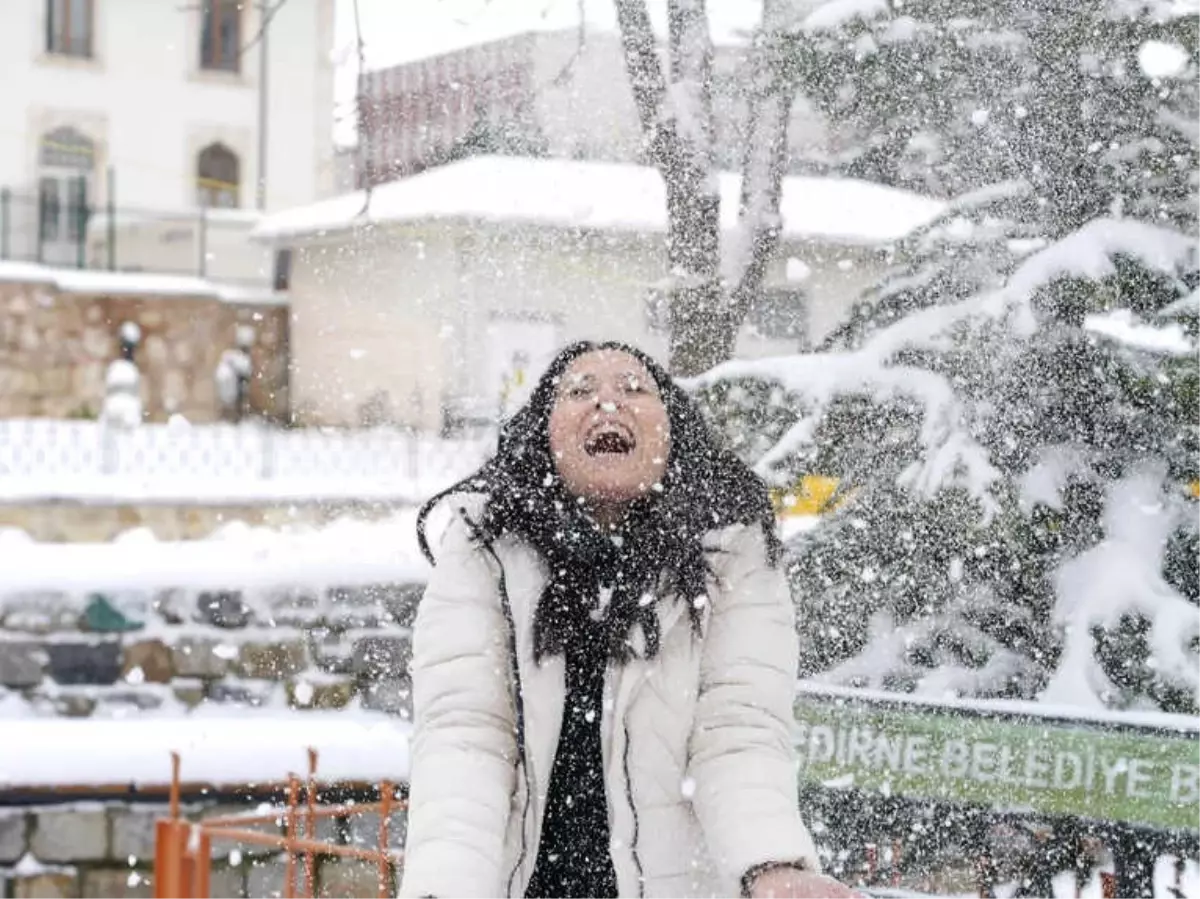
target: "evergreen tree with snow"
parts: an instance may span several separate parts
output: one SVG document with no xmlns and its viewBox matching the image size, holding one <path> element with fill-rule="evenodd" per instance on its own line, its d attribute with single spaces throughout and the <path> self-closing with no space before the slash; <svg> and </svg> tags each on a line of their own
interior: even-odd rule
<svg viewBox="0 0 1200 899">
<path fill-rule="evenodd" d="M 750 426 L 740 450 L 783 485 L 803 471 L 835 475 L 847 486 L 846 504 L 821 527 L 793 541 L 792 572 L 806 647 L 804 672 L 845 683 L 939 694 L 1022 697 L 1117 707 L 1197 712 L 1196 509 L 1185 493 L 1200 460 L 1197 355 L 1197 14 L 1174 2 L 908 0 L 903 6 L 834 0 L 809 13 L 796 34 L 806 93 L 817 97 L 841 127 L 861 130 L 888 180 L 953 197 L 943 218 L 896 247 L 897 266 L 815 356 L 725 365 L 701 380 L 730 429 Z"/>
</svg>

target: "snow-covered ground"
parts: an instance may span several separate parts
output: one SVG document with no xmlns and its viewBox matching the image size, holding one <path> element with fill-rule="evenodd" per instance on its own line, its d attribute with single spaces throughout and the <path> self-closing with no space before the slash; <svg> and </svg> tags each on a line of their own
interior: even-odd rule
<svg viewBox="0 0 1200 899">
<path fill-rule="evenodd" d="M 391 781 L 402 782 L 408 777 L 408 724 L 392 716 L 364 711 L 283 713 L 257 709 L 208 711 L 202 706 L 185 718 L 148 714 L 117 720 L 29 718 L 7 724 L 5 730 L 13 738 L 0 741 L 0 787 L 43 787 L 63 784 L 161 786 L 171 782 L 171 752 L 181 753 L 181 780 L 227 786 L 281 781 L 290 773 L 304 775 L 308 768 L 307 751 L 311 748 L 318 751 L 318 775 L 321 780 Z"/>
<path fill-rule="evenodd" d="M 6 561 L 0 568 L 0 605 L 5 594 L 40 591 L 148 590 L 177 588 L 200 589 L 303 586 L 308 588 L 422 581 L 428 571 L 415 539 L 415 511 L 407 509 L 375 522 L 346 516 L 322 527 L 298 526 L 283 530 L 230 522 L 205 539 L 190 541 L 159 541 L 146 529 L 129 530 L 110 543 L 40 543 L 17 529 L 0 530 L 0 554 Z"/>
</svg>

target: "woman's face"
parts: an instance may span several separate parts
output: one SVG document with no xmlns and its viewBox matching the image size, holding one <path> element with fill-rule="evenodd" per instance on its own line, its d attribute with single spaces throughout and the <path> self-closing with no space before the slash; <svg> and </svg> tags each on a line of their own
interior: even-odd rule
<svg viewBox="0 0 1200 899">
<path fill-rule="evenodd" d="M 550 448 L 560 477 L 570 493 L 600 507 L 625 505 L 651 490 L 663 478 L 670 449 L 669 417 L 653 377 L 637 359 L 621 350 L 594 350 L 575 358 L 559 381 L 549 421 Z"/>
</svg>

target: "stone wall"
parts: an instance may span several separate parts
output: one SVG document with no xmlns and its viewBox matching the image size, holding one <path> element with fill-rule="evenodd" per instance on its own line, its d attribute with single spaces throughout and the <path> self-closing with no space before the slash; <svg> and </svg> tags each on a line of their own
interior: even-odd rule
<svg viewBox="0 0 1200 899">
<path fill-rule="evenodd" d="M 63 291 L 44 283 L 0 282 L 0 417 L 95 417 L 101 409 L 107 365 L 118 356 L 118 330 L 125 321 L 137 323 L 143 336 L 135 358 L 142 373 L 142 399 L 147 421 L 162 421 L 175 412 L 196 423 L 218 420 L 214 373 L 222 352 L 233 347 L 238 324 L 253 325 L 257 341 L 251 351 L 254 372 L 250 384 L 250 408 L 271 418 L 283 419 L 289 407 L 287 389 L 289 322 L 287 306 L 228 302 L 213 296 L 89 294 Z"/>
<path fill-rule="evenodd" d="M 0 809 L 0 894 L 20 899 L 39 897 L 153 897 L 153 869 L 156 819 L 167 816 L 167 805 L 103 801 Z M 278 897 L 284 895 L 286 863 L 281 855 L 226 842 L 216 842 L 214 852 L 209 895 L 223 897 Z M 317 895 L 325 897 L 356 897 L 377 895 L 377 868 L 372 864 L 325 856 L 315 860 Z M 322 841 L 373 849 L 378 846 L 379 814 L 369 813 L 319 821 L 317 837 Z M 246 805 L 209 803 L 186 805 L 182 810 L 190 820 L 255 812 Z M 392 849 L 403 849 L 405 816 L 400 811 L 391 818 L 389 840 Z M 299 895 L 303 884 L 303 861 L 296 866 Z"/>
<path fill-rule="evenodd" d="M 48 592 L 0 596 L 0 704 L 10 713 L 74 717 L 107 717 L 154 710 L 183 714 L 201 704 L 327 710 L 354 706 L 407 718 L 411 712 L 409 629 L 423 585 L 413 583 L 321 590 L 197 591 L 183 590 L 76 595 Z"/>
<path fill-rule="evenodd" d="M 0 596 L 0 704 L 7 714 L 111 718 L 159 709 L 181 714 L 200 705 L 289 708 L 298 712 L 359 707 L 405 718 L 411 717 L 410 628 L 422 585 L 399 585 L 307 591 L 214 592 L 164 591 L 144 596 L 153 612 L 139 630 L 120 633 L 120 622 L 80 612 L 79 598 L 51 593 Z M 154 822 L 164 807 L 114 802 L 0 808 L 0 897 L 89 896 L 152 896 Z M 283 896 L 284 861 L 276 854 L 230 853 L 231 845 L 222 844 L 223 852 L 214 864 L 211 896 Z M 318 896 L 375 896 L 374 867 L 328 857 L 318 863 Z M 362 816 L 321 822 L 318 839 L 377 846 L 378 817 Z M 398 813 L 391 827 L 393 849 L 403 848 L 404 819 Z M 229 814 L 237 808 L 192 808 L 192 815 Z"/>
</svg>

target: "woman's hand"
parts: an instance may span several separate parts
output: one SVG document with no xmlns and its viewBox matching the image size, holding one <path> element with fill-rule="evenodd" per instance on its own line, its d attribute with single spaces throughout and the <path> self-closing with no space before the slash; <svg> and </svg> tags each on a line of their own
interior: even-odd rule
<svg viewBox="0 0 1200 899">
<path fill-rule="evenodd" d="M 861 895 L 838 881 L 825 875 L 788 866 L 779 866 L 765 870 L 754 878 L 750 894 L 753 899 L 842 899 L 846 897 L 861 897 Z"/>
</svg>

